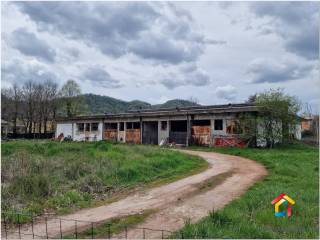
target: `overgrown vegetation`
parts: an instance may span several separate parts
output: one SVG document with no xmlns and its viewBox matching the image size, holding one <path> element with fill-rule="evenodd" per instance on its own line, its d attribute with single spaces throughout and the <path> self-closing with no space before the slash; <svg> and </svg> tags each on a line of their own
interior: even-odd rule
<svg viewBox="0 0 320 240">
<path fill-rule="evenodd" d="M 263 164 L 267 167 L 269 174 L 266 178 L 252 187 L 240 198 L 234 201 L 223 209 L 212 213 L 207 217 L 196 224 L 191 224 L 188 221 L 182 230 L 185 238 L 281 238 L 319 238 L 319 174 L 318 161 L 319 157 L 317 148 L 300 144 L 292 144 L 294 145 L 279 146 L 273 149 L 252 149 L 248 148 L 244 149 L 232 148 L 205 148 L 193 147 L 205 151 L 212 151 L 246 157 L 257 161 Z M 272 199 L 282 192 L 285 192 L 297 202 L 293 207 L 293 214 L 291 218 L 274 216 L 274 208 L 271 204 Z M 180 231 L 176 236 L 180 237 Z"/>
<path fill-rule="evenodd" d="M 154 146 L 130 145 L 102 142 L 89 143 L 65 142 L 60 143 L 48 141 L 11 141 L 2 144 L 1 154 L 2 158 L 2 211 L 16 211 L 37 214 L 41 214 L 45 212 L 66 213 L 76 209 L 92 206 L 98 202 L 105 201 L 120 193 L 137 186 L 175 180 L 186 175 L 195 173 L 207 167 L 207 162 L 200 158 L 161 148 Z"/>
<path fill-rule="evenodd" d="M 270 89 L 270 90 L 250 96 L 248 102 L 255 103 L 259 109 L 259 113 L 255 116 L 251 114 L 243 114 L 240 118 L 243 131 L 246 138 L 256 139 L 259 146 L 266 146 L 271 148 L 280 143 L 287 143 L 292 141 L 295 137 L 297 127 L 296 125 L 300 123 L 298 117 L 298 113 L 301 109 L 301 105 L 296 97 L 285 94 L 282 89 Z"/>
</svg>

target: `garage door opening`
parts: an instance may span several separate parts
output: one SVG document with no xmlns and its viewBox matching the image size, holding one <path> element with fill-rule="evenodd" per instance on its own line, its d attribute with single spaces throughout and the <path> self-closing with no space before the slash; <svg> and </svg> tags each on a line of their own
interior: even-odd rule
<svg viewBox="0 0 320 240">
<path fill-rule="evenodd" d="M 187 134 L 187 121 L 185 120 L 179 120 L 175 121 L 171 121 L 170 123 L 169 142 L 171 143 L 182 144 L 186 144 Z"/>
<path fill-rule="evenodd" d="M 145 144 L 158 144 L 158 122 L 143 122 L 142 135 L 142 143 Z"/>
</svg>

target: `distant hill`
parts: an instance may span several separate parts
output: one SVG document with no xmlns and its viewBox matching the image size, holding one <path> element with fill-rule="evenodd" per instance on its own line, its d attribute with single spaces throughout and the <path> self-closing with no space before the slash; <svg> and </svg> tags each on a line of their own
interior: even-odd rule
<svg viewBox="0 0 320 240">
<path fill-rule="evenodd" d="M 199 106 L 199 104 L 186 100 L 176 99 L 170 100 L 162 104 L 151 105 L 151 104 L 143 101 L 137 100 L 129 101 L 125 101 L 110 97 L 92 94 L 83 94 L 82 96 L 86 105 L 86 112 L 89 114 L 117 113 L 124 112 L 131 110 L 146 109 L 169 108 L 180 107 L 195 106 Z"/>
</svg>

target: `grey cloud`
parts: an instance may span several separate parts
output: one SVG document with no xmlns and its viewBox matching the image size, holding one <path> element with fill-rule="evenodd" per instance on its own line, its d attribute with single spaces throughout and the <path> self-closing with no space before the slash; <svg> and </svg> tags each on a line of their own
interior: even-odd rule
<svg viewBox="0 0 320 240">
<path fill-rule="evenodd" d="M 23 54 L 28 56 L 32 56 L 49 62 L 54 62 L 56 54 L 56 53 L 44 40 L 40 40 L 35 34 L 27 31 L 26 29 L 22 28 L 17 28 L 11 35 L 9 44 L 13 47 L 20 51 Z"/>
<path fill-rule="evenodd" d="M 195 86 L 205 86 L 210 84 L 211 82 L 210 77 L 207 72 L 200 68 L 199 68 L 193 64 L 190 64 L 186 66 L 182 66 L 179 73 L 173 73 L 169 74 L 169 76 L 163 78 L 160 82 L 162 84 L 169 89 L 173 89 L 177 87 L 190 85 Z"/>
<path fill-rule="evenodd" d="M 57 76 L 52 72 L 42 65 L 35 63 L 31 64 L 27 62 L 23 62 L 19 60 L 14 60 L 11 62 L 4 62 L 1 68 L 2 81 L 4 81 L 10 83 L 16 83 L 21 84 L 23 83 L 31 80 L 39 83 L 44 81 L 47 80 L 57 81 Z"/>
<path fill-rule="evenodd" d="M 216 45 L 223 45 L 227 44 L 227 42 L 222 40 L 217 40 L 209 39 L 204 41 L 207 42 L 205 43 Z"/>
<path fill-rule="evenodd" d="M 125 40 L 137 38 L 140 32 L 147 29 L 148 25 L 157 15 L 153 9 L 148 4 L 118 4 L 98 2 L 94 4 L 82 2 L 72 3 L 74 2 L 17 2 L 17 6 L 35 22 L 41 31 L 52 31 L 60 33 L 72 39 L 79 39 L 85 41 L 89 45 L 99 48 L 103 53 L 118 57 L 126 53 L 125 44 Z"/>
<path fill-rule="evenodd" d="M 80 53 L 79 49 L 75 48 L 67 48 L 66 51 L 68 54 L 74 58 L 78 58 L 80 55 Z"/>
<path fill-rule="evenodd" d="M 248 65 L 247 73 L 252 76 L 251 83 L 262 83 L 266 82 L 271 83 L 283 82 L 302 78 L 309 74 L 313 67 L 311 64 L 305 64 L 289 61 L 277 62 L 276 60 L 262 59 L 257 59 L 252 62 Z"/>
<path fill-rule="evenodd" d="M 179 63 L 183 62 L 194 61 L 201 55 L 206 44 L 223 44 L 223 41 L 206 40 L 205 35 L 192 26 L 193 20 L 189 12 L 176 7 L 172 4 L 160 4 L 154 5 L 147 3 L 109 3 L 63 2 L 46 2 L 45 4 L 40 2 L 17 2 L 16 4 L 21 10 L 25 14 L 36 23 L 39 30 L 59 33 L 69 38 L 84 41 L 87 45 L 98 48 L 104 54 L 115 57 L 120 57 L 132 53 L 143 59 L 155 60 L 158 63 Z M 165 8 L 171 13 L 166 15 L 161 10 Z"/>
<path fill-rule="evenodd" d="M 234 100 L 237 94 L 237 91 L 235 87 L 231 85 L 227 85 L 223 86 L 218 86 L 215 91 L 215 93 L 217 96 L 218 97 L 227 100 Z"/>
<path fill-rule="evenodd" d="M 101 86 L 105 88 L 118 88 L 122 86 L 120 82 L 121 81 L 115 80 L 117 79 L 112 78 L 110 74 L 100 66 L 92 66 L 94 67 L 90 67 L 84 71 L 82 78 L 85 80 L 89 81 L 98 86 Z"/>
<path fill-rule="evenodd" d="M 310 59 L 314 59 L 318 58 L 319 50 L 319 7 L 317 3 L 313 2 L 275 2 L 277 3 L 269 2 L 260 2 L 258 3 L 254 3 L 250 5 L 251 10 L 259 17 L 270 17 L 274 20 L 272 24 L 273 29 L 269 29 L 260 32 L 269 34 L 272 30 L 284 39 L 285 43 L 285 49 L 297 55 Z"/>
<path fill-rule="evenodd" d="M 183 42 L 175 42 L 169 39 L 158 36 L 149 35 L 144 38 L 132 43 L 130 47 L 131 51 L 142 58 L 151 59 L 162 62 L 167 62 L 172 64 L 176 64 L 180 63 L 184 61 L 187 62 L 194 61 L 202 52 L 201 46 L 194 44 L 191 46 L 185 46 Z"/>
</svg>

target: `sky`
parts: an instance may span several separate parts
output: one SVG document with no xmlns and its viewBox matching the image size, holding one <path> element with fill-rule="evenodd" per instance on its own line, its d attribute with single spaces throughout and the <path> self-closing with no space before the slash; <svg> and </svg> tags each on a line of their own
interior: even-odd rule
<svg viewBox="0 0 320 240">
<path fill-rule="evenodd" d="M 154 104 L 162 103 L 170 99 L 195 99 L 201 104 L 243 103 L 250 95 L 270 89 L 282 88 L 288 94 L 297 96 L 303 103 L 308 103 L 315 109 L 319 107 L 320 96 L 319 61 L 319 4 L 314 2 L 117 2 L 4 2 L 1 8 L 1 62 L 2 87 L 8 87 L 15 82 L 21 84 L 31 79 L 38 82 L 50 79 L 62 86 L 67 80 L 72 79 L 79 83 L 83 93 L 91 93 L 110 96 L 128 101 L 138 99 Z"/>
</svg>

